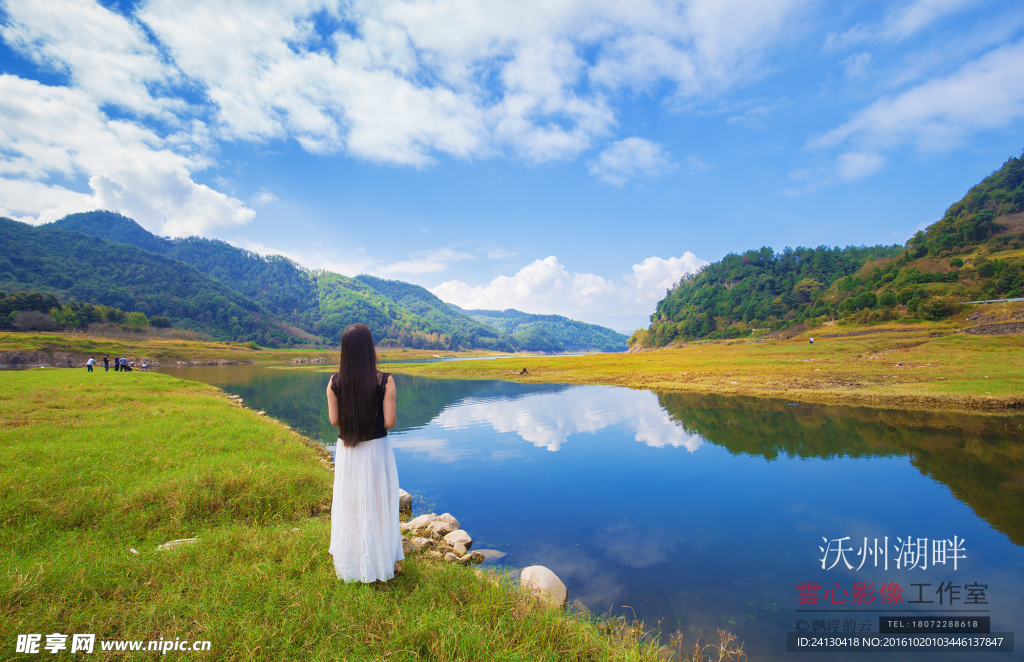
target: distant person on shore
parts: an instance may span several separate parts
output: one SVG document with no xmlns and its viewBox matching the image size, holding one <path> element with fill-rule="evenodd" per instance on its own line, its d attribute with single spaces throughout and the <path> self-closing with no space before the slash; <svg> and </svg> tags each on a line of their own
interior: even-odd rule
<svg viewBox="0 0 1024 662">
<path fill-rule="evenodd" d="M 103 359 L 105 371 L 109 371 L 109 357 L 105 355 Z"/>
<path fill-rule="evenodd" d="M 114 370 L 116 373 L 119 369 L 119 363 L 120 359 L 119 357 L 115 357 L 113 361 L 114 366 Z"/>
<path fill-rule="evenodd" d="M 121 372 L 126 372 L 127 370 L 127 357 L 121 357 L 120 362 L 120 366 Z"/>
<path fill-rule="evenodd" d="M 332 376 L 326 390 L 329 420 L 340 429 L 336 449 L 329 553 L 333 556 L 337 577 L 343 581 L 368 583 L 389 580 L 401 569 L 398 564 L 404 557 L 399 521 L 399 484 L 395 458 L 386 433 L 396 424 L 396 386 L 390 374 L 379 372 L 372 333 L 365 325 L 357 323 L 346 328 L 341 339 L 339 371 Z"/>
<path fill-rule="evenodd" d="M 810 344 L 813 345 L 814 343 L 814 338 L 812 337 L 810 337 Z"/>
<path fill-rule="evenodd" d="M 93 367 L 95 362 L 94 358 L 90 357 L 87 362 L 86 366 L 87 368 L 87 372 L 93 372 Z"/>
</svg>

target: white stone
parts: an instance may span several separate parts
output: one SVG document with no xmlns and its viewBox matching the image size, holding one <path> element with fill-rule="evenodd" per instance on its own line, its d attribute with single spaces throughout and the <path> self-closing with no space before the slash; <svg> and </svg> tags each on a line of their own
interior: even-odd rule
<svg viewBox="0 0 1024 662">
<path fill-rule="evenodd" d="M 445 543 L 454 547 L 455 544 L 461 543 L 468 549 L 471 547 L 473 540 L 464 530 L 459 529 L 446 534 L 444 537 Z"/>
<path fill-rule="evenodd" d="M 199 540 L 196 538 L 190 538 L 184 539 L 173 540 L 162 544 L 157 547 L 157 551 L 164 551 L 176 548 L 182 546 L 196 543 Z"/>
<path fill-rule="evenodd" d="M 432 522 L 426 527 L 428 532 L 438 537 L 444 536 L 453 531 L 452 527 L 446 522 L 439 520 Z"/>
<path fill-rule="evenodd" d="M 543 566 L 531 566 L 522 570 L 520 577 L 521 586 L 529 590 L 538 598 L 555 607 L 564 607 L 567 602 L 567 589 L 560 579 L 549 569 Z"/>
<path fill-rule="evenodd" d="M 462 529 L 457 519 L 449 513 L 444 513 L 438 517 L 438 520 L 443 521 L 449 524 L 452 530 Z"/>
<path fill-rule="evenodd" d="M 415 551 L 419 551 L 427 547 L 431 546 L 434 542 L 432 539 L 423 537 L 419 537 L 411 539 L 412 546 Z"/>
<path fill-rule="evenodd" d="M 467 554 L 468 550 L 463 543 L 457 543 L 452 546 L 455 553 L 459 555 L 460 557 Z"/>
<path fill-rule="evenodd" d="M 450 552 L 445 554 L 444 560 L 448 562 L 457 562 L 460 560 L 458 556 Z"/>
<path fill-rule="evenodd" d="M 433 522 L 437 521 L 438 518 L 434 513 L 421 515 L 407 522 L 409 529 L 417 529 L 424 528 Z"/>
<path fill-rule="evenodd" d="M 399 503 L 400 511 L 411 512 L 413 500 L 411 495 L 403 489 L 399 489 Z"/>
<path fill-rule="evenodd" d="M 507 553 L 496 550 L 490 549 L 481 549 L 477 550 L 482 556 L 484 560 L 499 560 L 507 555 Z"/>
</svg>

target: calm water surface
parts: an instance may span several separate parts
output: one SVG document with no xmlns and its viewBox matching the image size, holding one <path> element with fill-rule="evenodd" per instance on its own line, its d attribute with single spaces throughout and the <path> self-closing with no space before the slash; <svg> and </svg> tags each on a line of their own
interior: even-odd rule
<svg viewBox="0 0 1024 662">
<path fill-rule="evenodd" d="M 417 512 L 452 512 L 474 539 L 474 547 L 504 550 L 508 566 L 546 565 L 566 583 L 571 597 L 596 612 L 635 615 L 670 632 L 680 628 L 691 643 L 724 627 L 741 636 L 751 660 L 818 659 L 977 659 L 977 653 L 861 654 L 786 654 L 786 634 L 799 626 L 879 631 L 879 615 L 990 616 L 992 631 L 1024 631 L 1024 419 L 896 412 L 589 386 L 520 384 L 494 381 L 439 380 L 398 375 L 398 426 L 389 433 L 403 487 L 418 497 Z M 324 392 L 329 375 L 315 370 L 250 366 L 165 369 L 173 375 L 216 385 L 332 447 L 337 435 L 327 418 Z M 928 568 L 896 569 L 896 539 L 928 539 Z M 964 559 L 934 566 L 934 540 L 954 539 L 963 541 Z M 848 536 L 846 558 L 854 570 L 831 554 L 823 571 L 821 545 Z M 859 569 L 865 537 L 872 551 L 889 539 L 888 571 L 870 555 Z M 901 586 L 903 602 L 884 606 L 878 593 L 883 583 Z M 801 605 L 797 584 L 818 584 L 822 599 Z M 979 604 L 968 604 L 967 583 L 987 586 Z M 854 581 L 876 590 L 855 605 Z M 950 606 L 949 591 L 935 592 L 951 583 L 959 594 Z M 1024 659 L 1019 651 L 992 659 Z"/>
</svg>

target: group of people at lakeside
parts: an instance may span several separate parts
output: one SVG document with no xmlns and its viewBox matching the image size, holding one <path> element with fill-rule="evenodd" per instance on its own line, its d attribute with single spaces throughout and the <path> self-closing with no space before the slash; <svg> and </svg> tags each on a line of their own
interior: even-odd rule
<svg viewBox="0 0 1024 662">
<path fill-rule="evenodd" d="M 114 372 L 120 371 L 127 372 L 135 368 L 137 365 L 135 361 L 131 361 L 126 357 L 116 357 L 112 360 Z M 96 361 L 92 356 L 86 361 L 87 372 L 93 372 Z M 111 361 L 107 355 L 103 357 L 104 370 L 108 372 L 111 366 Z M 147 369 L 148 365 L 144 363 L 140 366 L 143 370 Z"/>
</svg>

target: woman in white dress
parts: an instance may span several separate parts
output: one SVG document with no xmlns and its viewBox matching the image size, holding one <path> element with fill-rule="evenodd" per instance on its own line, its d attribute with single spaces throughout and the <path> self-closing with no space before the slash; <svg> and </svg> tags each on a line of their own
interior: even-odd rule
<svg viewBox="0 0 1024 662">
<path fill-rule="evenodd" d="M 333 556 L 338 579 L 368 583 L 391 579 L 398 568 L 397 562 L 404 559 L 399 521 L 399 485 L 395 460 L 386 432 L 396 424 L 396 387 L 390 374 L 378 372 L 372 333 L 365 325 L 356 323 L 346 328 L 342 336 L 339 371 L 332 376 L 326 390 L 330 422 L 339 428 L 336 454 L 329 551 Z"/>
</svg>

